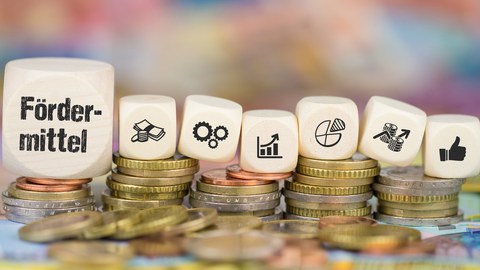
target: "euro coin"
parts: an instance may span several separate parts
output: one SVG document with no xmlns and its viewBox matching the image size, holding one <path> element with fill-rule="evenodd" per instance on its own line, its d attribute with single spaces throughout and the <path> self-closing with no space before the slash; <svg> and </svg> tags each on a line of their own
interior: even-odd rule
<svg viewBox="0 0 480 270">
<path fill-rule="evenodd" d="M 378 161 L 367 157 L 362 154 L 357 152 L 351 158 L 342 160 L 326 160 L 314 159 L 301 156 L 298 157 L 298 164 L 303 166 L 312 167 L 329 170 L 359 170 L 371 168 L 374 168 L 378 166 Z"/>
</svg>

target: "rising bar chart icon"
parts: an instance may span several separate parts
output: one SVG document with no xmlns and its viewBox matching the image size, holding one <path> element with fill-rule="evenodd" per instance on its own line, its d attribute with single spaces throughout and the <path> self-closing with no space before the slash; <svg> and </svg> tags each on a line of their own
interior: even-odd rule
<svg viewBox="0 0 480 270">
<path fill-rule="evenodd" d="M 261 137 L 257 136 L 257 158 L 281 158 L 283 157 L 279 155 L 279 148 L 278 150 L 279 144 L 278 146 L 279 137 L 278 133 L 271 135 L 272 140 L 269 142 L 265 144 L 260 144 L 260 138 Z"/>
</svg>

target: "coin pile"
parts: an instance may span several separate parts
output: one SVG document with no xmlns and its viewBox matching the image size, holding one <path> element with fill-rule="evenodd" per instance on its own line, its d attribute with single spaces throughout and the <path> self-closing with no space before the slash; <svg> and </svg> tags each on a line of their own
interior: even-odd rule
<svg viewBox="0 0 480 270">
<path fill-rule="evenodd" d="M 379 173 L 380 169 L 377 161 L 366 157 L 357 152 L 352 158 L 343 160 L 322 160 L 307 158 L 299 155 L 298 163 L 295 174 L 292 181 L 285 181 L 285 186 L 283 190 L 286 206 L 286 219 L 318 219 L 325 216 L 369 216 L 371 213 L 371 207 L 367 202 L 372 196 L 371 185 L 374 181 L 374 177 Z"/>
<path fill-rule="evenodd" d="M 56 179 L 44 178 L 20 177 L 9 185 L 8 189 L 2 193 L 3 207 L 6 212 L 6 216 L 9 220 L 20 223 L 30 223 L 48 216 L 71 212 L 77 212 L 95 209 L 95 201 L 88 183 L 92 181 L 92 178 L 80 179 Z"/>
<path fill-rule="evenodd" d="M 109 189 L 105 190 L 102 195 L 103 209 L 105 211 L 130 208 L 141 209 L 152 208 L 167 205 L 182 205 L 183 199 L 187 194 L 195 173 L 199 171 L 198 160 L 178 155 L 167 159 L 151 160 L 138 160 L 126 158 L 121 156 L 117 152 L 113 154 L 113 162 L 118 166 L 111 171 L 111 175 L 107 178 L 106 183 Z"/>
<path fill-rule="evenodd" d="M 414 226 L 433 226 L 448 225 L 460 222 L 463 218 L 463 214 L 458 210 L 458 196 L 462 185 L 465 181 L 465 178 L 455 178 L 447 179 L 430 177 L 425 175 L 422 167 L 418 166 L 411 166 L 409 167 L 391 167 L 383 169 L 378 177 L 373 187 L 375 195 L 378 199 L 378 205 L 376 215 L 376 219 L 383 222 L 399 225 Z"/>
<path fill-rule="evenodd" d="M 204 172 L 195 182 L 195 186 L 191 187 L 189 202 L 194 207 L 207 207 L 217 209 L 219 215 L 248 215 L 261 217 L 262 220 L 274 220 L 282 218 L 282 211 L 277 207 L 280 203 L 281 194 L 279 190 L 279 181 L 291 177 L 291 173 L 255 173 L 242 170 L 238 164 L 228 166 L 226 169 L 215 169 Z"/>
</svg>

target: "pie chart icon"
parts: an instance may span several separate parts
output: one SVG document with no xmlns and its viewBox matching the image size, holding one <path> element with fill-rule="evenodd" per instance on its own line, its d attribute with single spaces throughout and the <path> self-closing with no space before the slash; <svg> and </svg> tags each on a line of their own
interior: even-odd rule
<svg viewBox="0 0 480 270">
<path fill-rule="evenodd" d="M 321 146 L 328 147 L 332 147 L 336 145 L 341 140 L 342 136 L 342 131 L 345 130 L 345 122 L 338 118 L 333 119 L 335 120 L 325 120 L 320 123 L 317 127 L 315 132 L 315 136 L 316 140 Z"/>
</svg>

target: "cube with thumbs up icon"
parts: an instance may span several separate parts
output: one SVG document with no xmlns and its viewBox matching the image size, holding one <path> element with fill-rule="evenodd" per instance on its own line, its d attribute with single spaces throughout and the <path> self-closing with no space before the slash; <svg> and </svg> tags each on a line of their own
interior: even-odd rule
<svg viewBox="0 0 480 270">
<path fill-rule="evenodd" d="M 427 118 L 427 122 L 423 147 L 424 170 L 425 174 L 433 177 L 444 178 L 463 178 L 477 175 L 480 171 L 480 122 L 477 117 L 466 115 L 432 115 Z"/>
</svg>

